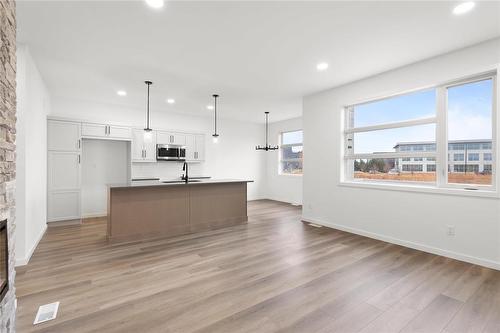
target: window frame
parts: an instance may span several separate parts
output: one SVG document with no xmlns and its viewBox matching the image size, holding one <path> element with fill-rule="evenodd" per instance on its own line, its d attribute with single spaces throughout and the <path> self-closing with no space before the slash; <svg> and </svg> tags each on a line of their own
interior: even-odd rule
<svg viewBox="0 0 500 333">
<path fill-rule="evenodd" d="M 302 146 L 302 149 L 304 149 L 303 140 L 303 138 L 301 143 L 289 144 L 283 144 L 283 134 L 292 132 L 296 132 L 301 131 L 303 136 L 303 129 L 294 129 L 296 130 L 291 130 L 281 131 L 279 134 L 279 144 L 280 142 L 278 153 L 278 175 L 283 176 L 290 176 L 294 177 L 303 175 L 303 171 L 300 173 L 295 174 L 283 172 L 282 162 L 295 162 L 300 161 L 302 164 L 302 170 L 303 168 L 303 156 L 302 158 L 290 159 L 284 159 L 282 158 L 283 150 L 284 147 L 287 147 Z"/>
<path fill-rule="evenodd" d="M 497 98 L 499 93 L 497 84 L 498 68 L 479 74 L 473 75 L 420 89 L 416 89 L 347 105 L 343 108 L 343 128 L 341 141 L 343 148 L 342 160 L 343 168 L 340 177 L 341 185 L 348 185 L 375 187 L 397 188 L 406 187 L 410 190 L 414 189 L 437 190 L 441 192 L 449 192 L 455 194 L 466 194 L 492 196 L 498 197 L 497 186 L 498 178 L 497 173 L 498 157 L 496 152 L 497 146 L 497 132 L 498 128 L 497 117 L 498 109 Z M 448 183 L 448 153 L 454 154 L 454 149 L 449 149 L 448 130 L 448 89 L 453 87 L 481 81 L 492 79 L 492 114 L 491 118 L 492 128 L 492 147 L 491 151 L 492 157 L 491 163 L 492 185 Z M 359 105 L 396 97 L 425 90 L 434 89 L 436 93 L 436 116 L 360 127 L 351 127 L 354 122 L 353 113 L 354 107 Z M 435 139 L 436 148 L 434 152 L 425 151 L 420 152 L 410 151 L 379 153 L 354 154 L 353 138 L 355 133 L 396 128 L 401 128 L 426 124 L 435 124 L 436 130 Z M 360 159 L 383 158 L 414 158 L 416 157 L 430 157 L 435 159 L 436 171 L 436 182 L 386 181 L 371 179 L 354 179 L 354 160 Z"/>
</svg>

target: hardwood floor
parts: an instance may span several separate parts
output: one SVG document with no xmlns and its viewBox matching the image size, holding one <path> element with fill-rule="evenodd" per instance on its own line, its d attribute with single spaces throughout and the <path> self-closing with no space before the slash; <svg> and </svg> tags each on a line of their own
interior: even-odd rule
<svg viewBox="0 0 500 333">
<path fill-rule="evenodd" d="M 17 269 L 18 332 L 308 332 L 500 332 L 500 272 L 328 228 L 316 228 L 300 222 L 300 210 L 296 207 L 272 201 L 249 202 L 249 224 L 214 231 L 146 242 L 122 244 L 108 244 L 105 239 L 106 229 L 103 219 L 93 219 L 80 226 L 50 227 L 28 265 Z M 36 326 L 32 325 L 38 306 L 55 301 L 61 301 L 58 319 Z"/>
</svg>

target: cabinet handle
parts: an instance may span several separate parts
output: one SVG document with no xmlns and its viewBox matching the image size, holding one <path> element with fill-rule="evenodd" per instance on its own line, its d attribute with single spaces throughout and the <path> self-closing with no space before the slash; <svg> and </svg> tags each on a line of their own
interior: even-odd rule
<svg viewBox="0 0 500 333">
<path fill-rule="evenodd" d="M 144 158 L 148 157 L 147 156 L 147 151 L 148 150 L 144 149 Z"/>
<path fill-rule="evenodd" d="M 198 159 L 198 152 L 195 152 L 195 159 Z"/>
<path fill-rule="evenodd" d="M 81 147 L 81 139 L 78 139 L 78 149 L 82 148 Z"/>
<path fill-rule="evenodd" d="M 81 158 L 79 154 L 78 156 L 78 164 L 82 163 L 81 162 Z"/>
</svg>

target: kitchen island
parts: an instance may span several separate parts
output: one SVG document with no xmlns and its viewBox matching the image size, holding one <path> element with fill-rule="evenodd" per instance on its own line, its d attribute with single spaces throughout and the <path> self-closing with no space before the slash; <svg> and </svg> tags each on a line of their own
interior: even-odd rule
<svg viewBox="0 0 500 333">
<path fill-rule="evenodd" d="M 175 181 L 166 182 L 158 181 L 132 181 L 122 184 L 114 184 L 108 185 L 108 215 L 107 236 L 110 241 L 130 241 L 173 236 L 203 231 L 246 223 L 248 219 L 247 214 L 247 183 L 253 181 L 243 180 L 218 180 L 208 179 L 206 180 L 195 180 L 187 182 Z"/>
</svg>

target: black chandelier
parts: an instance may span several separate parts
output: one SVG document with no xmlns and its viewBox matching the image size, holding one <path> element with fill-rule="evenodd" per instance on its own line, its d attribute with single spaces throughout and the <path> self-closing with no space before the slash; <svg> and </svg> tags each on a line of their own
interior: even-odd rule
<svg viewBox="0 0 500 333">
<path fill-rule="evenodd" d="M 214 134 L 212 135 L 213 139 L 213 142 L 216 143 L 218 142 L 219 135 L 217 132 L 217 98 L 220 96 L 216 94 L 211 95 L 214 99 Z"/>
<path fill-rule="evenodd" d="M 265 145 L 266 146 L 262 147 L 259 145 L 255 147 L 257 151 L 258 150 L 263 150 L 267 151 L 272 150 L 276 150 L 280 148 L 276 145 L 277 146 L 270 146 L 268 143 L 268 131 L 269 133 L 268 124 L 268 118 L 269 112 L 265 112 L 266 122 L 266 132 Z"/>
</svg>

